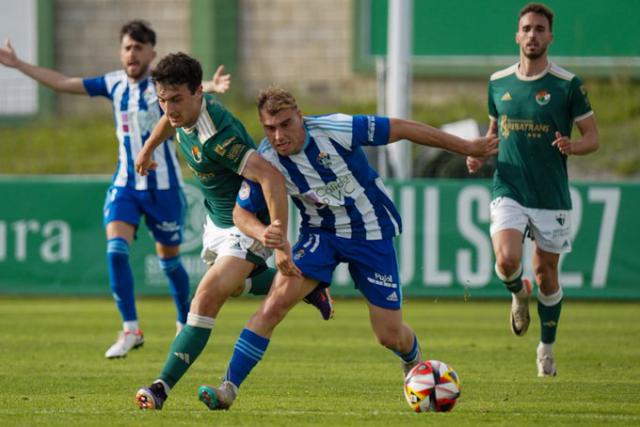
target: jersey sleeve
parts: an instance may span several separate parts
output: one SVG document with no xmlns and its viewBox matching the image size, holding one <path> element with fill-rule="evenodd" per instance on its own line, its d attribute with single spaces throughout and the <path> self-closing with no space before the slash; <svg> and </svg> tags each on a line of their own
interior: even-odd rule
<svg viewBox="0 0 640 427">
<path fill-rule="evenodd" d="M 390 121 L 388 117 L 361 115 L 355 115 L 353 118 L 352 140 L 357 144 L 365 146 L 379 146 L 389 144 L 390 126 Z"/>
<path fill-rule="evenodd" d="M 267 209 L 267 208 L 263 193 L 260 185 L 252 181 L 245 179 L 242 183 L 236 198 L 236 203 L 241 207 L 248 211 L 256 214 L 261 211 Z"/>
<path fill-rule="evenodd" d="M 492 86 L 491 81 L 489 81 L 487 94 L 488 108 L 489 117 L 490 117 L 497 120 L 498 116 L 497 108 L 496 107 L 492 94 Z"/>
<path fill-rule="evenodd" d="M 222 165 L 226 168 L 240 175 L 243 171 L 246 164 L 251 154 L 256 151 L 254 142 L 247 139 L 248 135 L 235 131 L 234 126 L 228 126 L 204 143 L 204 150 L 207 156 L 211 159 Z"/>
<path fill-rule="evenodd" d="M 578 77 L 574 77 L 571 82 L 571 85 L 569 97 L 569 109 L 571 117 L 574 121 L 579 121 L 589 116 L 593 113 L 586 89 L 582 81 Z"/>
<path fill-rule="evenodd" d="M 93 77 L 83 79 L 83 84 L 87 92 L 91 97 L 98 96 L 102 96 L 110 98 L 110 95 L 108 90 L 105 75 L 101 76 Z"/>
</svg>

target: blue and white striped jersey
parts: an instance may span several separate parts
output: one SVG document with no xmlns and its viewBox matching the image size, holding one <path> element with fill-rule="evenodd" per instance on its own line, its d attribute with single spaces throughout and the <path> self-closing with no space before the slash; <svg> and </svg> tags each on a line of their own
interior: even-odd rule
<svg viewBox="0 0 640 427">
<path fill-rule="evenodd" d="M 303 150 L 291 156 L 279 156 L 266 138 L 260 144 L 259 153 L 282 172 L 286 179 L 287 192 L 300 212 L 303 230 L 322 229 L 343 238 L 358 240 L 373 240 L 388 239 L 400 234 L 402 226 L 400 216 L 376 171 L 369 164 L 361 146 L 387 144 L 389 140 L 389 118 L 358 115 L 333 114 L 322 116 L 304 116 L 306 138 Z M 253 211 L 264 208 L 264 202 L 258 202 L 261 206 L 247 206 L 244 202 L 251 199 L 250 203 L 255 202 L 252 193 L 261 192 L 260 186 L 247 182 L 241 189 L 237 199 L 241 206 Z"/>
<path fill-rule="evenodd" d="M 174 146 L 171 140 L 164 141 L 154 152 L 154 159 L 158 164 L 157 170 L 150 172 L 148 176 L 141 176 L 135 173 L 134 165 L 136 157 L 149 135 L 163 114 L 158 102 L 155 87 L 149 77 L 135 83 L 130 83 L 124 69 L 96 77 L 83 79 L 84 86 L 90 96 L 103 96 L 109 98 L 112 102 L 117 137 L 119 142 L 119 159 L 113 179 L 113 185 L 119 187 L 127 187 L 138 190 L 179 188 L 182 184 L 182 178 Z"/>
</svg>

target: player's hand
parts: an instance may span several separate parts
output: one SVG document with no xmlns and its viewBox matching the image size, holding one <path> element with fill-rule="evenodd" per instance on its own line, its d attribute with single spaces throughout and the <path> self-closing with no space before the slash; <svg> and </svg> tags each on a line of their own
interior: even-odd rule
<svg viewBox="0 0 640 427">
<path fill-rule="evenodd" d="M 150 170 L 155 170 L 158 165 L 152 158 L 152 153 L 148 153 L 147 151 L 143 149 L 138 154 L 135 161 L 135 169 L 138 174 L 142 176 L 148 175 Z"/>
<path fill-rule="evenodd" d="M 211 89 L 213 92 L 221 94 L 226 92 L 229 89 L 231 81 L 231 74 L 223 74 L 224 70 L 224 65 L 220 65 L 216 70 L 212 78 L 211 83 Z"/>
<path fill-rule="evenodd" d="M 567 156 L 573 154 L 573 149 L 571 140 L 567 136 L 562 136 L 560 132 L 556 131 L 555 134 L 556 139 L 553 141 L 552 146 L 555 146 L 562 154 Z"/>
<path fill-rule="evenodd" d="M 0 47 L 0 63 L 8 67 L 14 68 L 18 66 L 19 61 L 9 39 L 6 39 L 4 47 Z"/>
<path fill-rule="evenodd" d="M 260 240 L 263 245 L 268 248 L 279 249 L 284 248 L 285 244 L 284 234 L 282 228 L 280 220 L 276 220 L 265 228 Z"/>
<path fill-rule="evenodd" d="M 473 174 L 477 172 L 484 164 L 486 160 L 486 158 L 481 157 L 477 157 L 467 156 L 466 159 L 466 165 L 469 173 Z"/>
<path fill-rule="evenodd" d="M 498 150 L 499 140 L 496 136 L 484 136 L 468 141 L 467 148 L 467 155 L 473 157 L 485 157 L 493 156 L 498 154 Z"/>
<path fill-rule="evenodd" d="M 289 242 L 285 241 L 283 248 L 275 250 L 275 260 L 276 266 L 281 273 L 286 276 L 291 276 L 302 277 L 302 273 L 293 261 L 292 256 L 291 248 Z"/>
</svg>

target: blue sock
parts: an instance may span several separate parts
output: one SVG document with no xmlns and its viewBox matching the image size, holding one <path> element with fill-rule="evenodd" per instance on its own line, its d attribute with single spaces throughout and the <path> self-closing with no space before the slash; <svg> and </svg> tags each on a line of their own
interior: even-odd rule
<svg viewBox="0 0 640 427">
<path fill-rule="evenodd" d="M 250 330 L 245 328 L 241 333 L 236 343 L 232 357 L 224 379 L 231 382 L 238 387 L 239 387 L 251 371 L 258 363 L 262 358 L 270 341 L 269 339 L 260 336 Z"/>
<path fill-rule="evenodd" d="M 109 277 L 110 285 L 114 299 L 124 321 L 133 321 L 137 320 L 134 292 L 134 282 L 133 275 L 129 261 L 129 244 L 124 238 L 114 238 L 107 241 L 107 256 Z"/>
<path fill-rule="evenodd" d="M 161 268 L 169 280 L 169 287 L 175 303 L 177 311 L 177 320 L 185 325 L 186 323 L 190 305 L 190 288 L 188 275 L 181 261 L 179 256 L 171 258 L 159 258 L 159 263 Z"/>
<path fill-rule="evenodd" d="M 414 337 L 412 348 L 408 353 L 403 353 L 396 351 L 393 352 L 398 356 L 405 362 L 411 362 L 415 360 L 418 355 L 419 349 L 417 337 L 415 334 Z"/>
</svg>

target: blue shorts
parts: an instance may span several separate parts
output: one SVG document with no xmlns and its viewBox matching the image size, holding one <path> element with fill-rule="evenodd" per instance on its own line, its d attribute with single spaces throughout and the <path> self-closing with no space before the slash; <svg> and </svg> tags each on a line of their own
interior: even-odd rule
<svg viewBox="0 0 640 427">
<path fill-rule="evenodd" d="M 186 202 L 182 189 L 156 190 L 135 190 L 125 187 L 118 187 L 112 186 L 108 189 L 103 210 L 105 226 L 112 221 L 122 221 L 132 225 L 138 227 L 141 215 L 145 215 L 145 223 L 153 235 L 156 242 L 169 246 L 179 245 L 182 241 L 184 219 L 186 211 Z"/>
<path fill-rule="evenodd" d="M 295 263 L 305 276 L 327 284 L 331 283 L 333 271 L 340 262 L 348 262 L 350 274 L 357 288 L 371 304 L 383 308 L 396 310 L 401 308 L 402 298 L 402 292 L 400 284 L 397 260 L 394 247 L 391 239 L 366 241 L 342 238 L 323 231 L 315 231 L 302 230 L 298 241 L 293 248 L 293 255 Z"/>
</svg>

